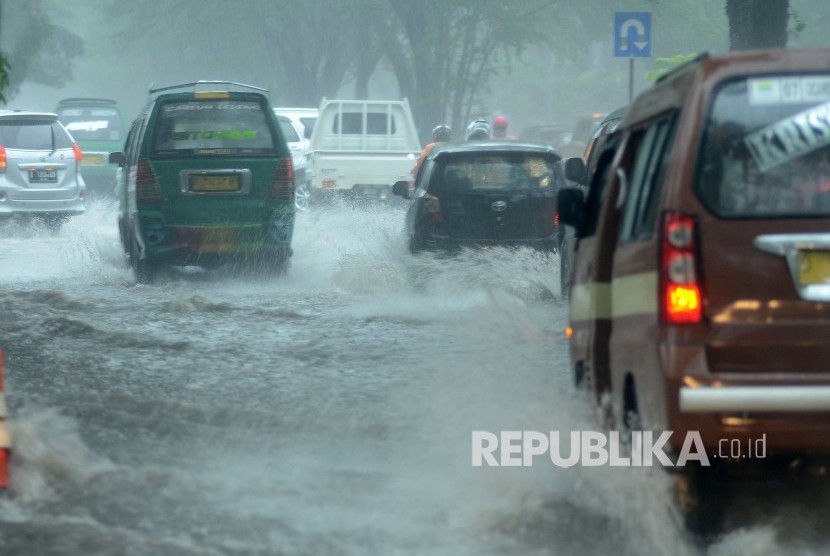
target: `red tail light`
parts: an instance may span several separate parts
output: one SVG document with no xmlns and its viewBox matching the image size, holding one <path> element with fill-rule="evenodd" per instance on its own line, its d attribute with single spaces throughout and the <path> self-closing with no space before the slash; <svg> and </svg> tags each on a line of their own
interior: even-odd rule
<svg viewBox="0 0 830 556">
<path fill-rule="evenodd" d="M 73 143 L 72 146 L 76 163 L 76 172 L 80 169 L 81 162 L 83 158 L 83 154 L 80 148 L 77 143 Z"/>
<path fill-rule="evenodd" d="M 436 223 L 442 223 L 442 216 L 441 212 L 440 199 L 437 197 L 427 193 L 423 196 L 422 213 L 425 218 L 433 221 Z"/>
<path fill-rule="evenodd" d="M 8 479 L 9 455 L 7 449 L 0 448 L 0 489 L 8 488 Z"/>
<path fill-rule="evenodd" d="M 665 213 L 663 225 L 660 284 L 661 310 L 661 321 L 670 324 L 695 324 L 703 321 L 700 267 L 698 259 L 696 239 L 696 223 L 692 216 L 674 212 Z"/>
<path fill-rule="evenodd" d="M 555 212 L 552 219 L 552 223 L 554 227 L 558 226 L 559 222 L 559 215 L 558 211 L 556 212 Z"/>
<path fill-rule="evenodd" d="M 7 154 L 4 146 L 0 145 L 0 173 L 5 173 L 7 169 Z"/>
<path fill-rule="evenodd" d="M 271 191 L 268 198 L 271 200 L 288 201 L 292 201 L 294 197 L 294 183 L 295 179 L 292 159 L 290 155 L 284 157 L 279 165 Z"/>
<path fill-rule="evenodd" d="M 161 192 L 158 183 L 151 167 L 145 158 L 139 158 L 137 167 L 136 182 L 136 201 L 140 204 L 153 204 L 162 202 Z"/>
</svg>

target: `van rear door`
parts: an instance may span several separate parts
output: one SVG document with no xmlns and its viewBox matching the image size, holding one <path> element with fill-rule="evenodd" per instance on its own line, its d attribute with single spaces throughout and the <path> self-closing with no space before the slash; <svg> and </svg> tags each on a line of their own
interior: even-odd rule
<svg viewBox="0 0 830 556">
<path fill-rule="evenodd" d="M 790 75 L 735 79 L 716 90 L 702 141 L 695 185 L 697 196 L 708 209 L 701 226 L 701 245 L 707 316 L 712 326 L 705 351 L 710 370 L 715 373 L 778 373 L 805 378 L 830 371 L 830 222 L 830 75 Z"/>
</svg>

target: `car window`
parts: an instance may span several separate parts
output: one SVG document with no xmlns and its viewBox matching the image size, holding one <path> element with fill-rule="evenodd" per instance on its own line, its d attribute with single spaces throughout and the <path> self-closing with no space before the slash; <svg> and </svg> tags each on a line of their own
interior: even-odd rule
<svg viewBox="0 0 830 556">
<path fill-rule="evenodd" d="M 312 135 L 314 127 L 316 123 L 317 117 L 301 117 L 300 120 L 304 127 L 304 136 L 306 139 L 310 139 Z"/>
<path fill-rule="evenodd" d="M 299 142 L 300 138 L 289 118 L 281 116 L 279 116 L 278 119 L 283 135 L 285 138 L 286 142 L 290 143 Z"/>
<path fill-rule="evenodd" d="M 394 115 L 383 113 L 366 113 L 366 134 L 375 135 L 385 135 L 396 132 L 396 124 Z M 363 112 L 344 112 L 339 116 L 342 116 L 342 133 L 340 130 L 340 118 L 335 116 L 333 124 L 333 132 L 339 134 L 363 134 Z"/>
<path fill-rule="evenodd" d="M 68 107 L 59 110 L 58 115 L 68 131 L 78 140 L 121 140 L 123 133 L 122 124 L 118 111 L 113 108 L 101 107 Z"/>
<path fill-rule="evenodd" d="M 440 172 L 440 188 L 445 191 L 454 192 L 496 190 L 551 190 L 559 185 L 560 172 L 555 159 L 532 154 L 498 155 L 479 155 L 455 156 L 445 162 Z"/>
<path fill-rule="evenodd" d="M 830 214 L 830 96 L 830 75 L 787 75 L 738 79 L 719 88 L 711 105 L 701 144 L 696 177 L 696 190 L 703 203 L 715 214 L 722 217 L 745 217 L 824 216 Z"/>
<path fill-rule="evenodd" d="M 33 150 L 46 150 L 71 148 L 73 142 L 72 138 L 58 122 L 51 122 L 40 120 L 9 120 L 0 122 L 0 145 L 10 149 Z"/>
<path fill-rule="evenodd" d="M 257 101 L 216 99 L 198 99 L 194 100 L 177 100 L 162 102 L 158 107 L 152 150 L 157 154 L 216 154 L 219 149 L 222 155 L 242 155 L 273 154 L 276 145 L 265 107 Z"/>
<path fill-rule="evenodd" d="M 624 211 L 621 237 L 621 241 L 637 239 L 645 240 L 651 237 L 656 223 L 657 209 L 661 187 L 668 159 L 673 118 L 668 115 L 652 123 L 642 132 L 643 136 L 642 141 L 637 141 L 639 147 L 634 160 L 634 170 L 631 177 L 629 191 Z"/>
<path fill-rule="evenodd" d="M 591 176 L 586 199 L 582 228 L 579 233 L 580 237 L 589 237 L 595 235 L 598 223 L 599 214 L 606 185 L 609 178 L 609 174 L 619 140 L 619 136 L 614 136 L 607 139 L 597 158 L 595 169 Z"/>
</svg>

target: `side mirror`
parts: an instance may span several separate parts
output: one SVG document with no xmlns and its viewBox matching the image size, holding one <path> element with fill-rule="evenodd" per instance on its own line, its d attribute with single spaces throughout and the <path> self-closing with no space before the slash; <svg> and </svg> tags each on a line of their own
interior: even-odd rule
<svg viewBox="0 0 830 556">
<path fill-rule="evenodd" d="M 559 191 L 557 195 L 557 205 L 560 222 L 573 227 L 578 230 L 581 226 L 584 210 L 585 201 L 583 192 L 579 189 L 574 187 L 567 187 Z"/>
<path fill-rule="evenodd" d="M 398 181 L 393 185 L 392 189 L 392 193 L 397 196 L 403 197 L 405 199 L 410 199 L 410 190 L 408 181 Z"/>
<path fill-rule="evenodd" d="M 582 158 L 576 157 L 574 158 L 570 158 L 565 161 L 565 177 L 571 181 L 583 185 L 587 185 L 586 167 Z"/>
<path fill-rule="evenodd" d="M 118 151 L 109 153 L 108 160 L 110 164 L 116 164 L 123 167 L 125 160 L 125 156 L 123 152 Z"/>
</svg>

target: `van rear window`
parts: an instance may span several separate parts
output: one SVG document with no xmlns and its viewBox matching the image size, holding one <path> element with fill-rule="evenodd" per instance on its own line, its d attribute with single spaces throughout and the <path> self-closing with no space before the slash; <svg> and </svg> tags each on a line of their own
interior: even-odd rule
<svg viewBox="0 0 830 556">
<path fill-rule="evenodd" d="M 118 111 L 112 108 L 102 107 L 73 107 L 61 109 L 58 113 L 60 119 L 68 131 L 72 134 L 74 138 L 81 141 L 90 140 L 116 141 L 122 139 L 123 129 Z"/>
<path fill-rule="evenodd" d="M 366 113 L 366 129 L 365 133 L 368 135 L 380 135 L 395 134 L 396 130 L 395 115 L 384 113 Z M 363 134 L 363 112 L 342 112 L 342 131 L 341 131 L 339 118 L 335 115 L 332 131 L 336 134 Z"/>
<path fill-rule="evenodd" d="M 153 153 L 161 155 L 180 155 L 184 154 L 203 155 L 244 156 L 273 154 L 275 150 L 275 140 L 266 110 L 259 102 L 222 99 L 202 99 L 194 100 L 165 102 L 159 106 L 153 144 Z"/>
<path fill-rule="evenodd" d="M 730 82 L 718 90 L 711 108 L 701 146 L 696 186 L 699 197 L 715 214 L 724 217 L 748 217 L 827 216 L 830 212 L 830 75 L 783 75 L 744 79 Z"/>
</svg>

